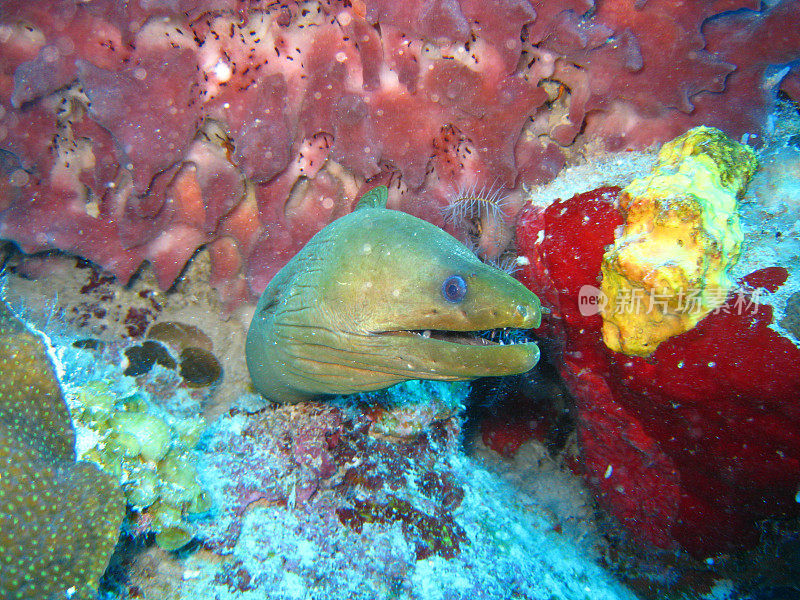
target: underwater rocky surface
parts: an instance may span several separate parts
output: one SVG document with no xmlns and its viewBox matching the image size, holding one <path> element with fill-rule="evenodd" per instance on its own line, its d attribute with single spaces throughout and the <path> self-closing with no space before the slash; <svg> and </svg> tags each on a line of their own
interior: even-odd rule
<svg viewBox="0 0 800 600">
<path fill-rule="evenodd" d="M 174 361 L 154 362 L 145 373 L 131 372 L 130 348 L 142 347 L 145 336 L 101 333 L 107 317 L 96 317 L 84 297 L 97 293 L 135 302 L 156 281 L 146 276 L 127 292 L 109 280 L 81 293 L 97 276 L 83 265 L 71 270 L 61 263 L 58 276 L 36 281 L 18 276 L 28 258 L 16 256 L 6 280 L 5 296 L 38 327 L 50 332 L 47 339 L 75 422 L 80 456 L 115 474 L 129 503 L 120 545 L 104 589 L 118 597 L 177 598 L 209 593 L 227 597 L 297 598 L 323 593 L 332 598 L 501 596 L 510 588 L 521 597 L 544 598 L 558 590 L 575 598 L 634 598 L 596 563 L 602 544 L 591 521 L 590 497 L 553 463 L 551 479 L 563 483 L 562 496 L 538 501 L 463 453 L 462 415 L 470 384 L 412 382 L 375 398 L 342 397 L 329 403 L 267 407 L 232 371 L 221 376 L 239 391 L 233 406 L 218 407 L 221 380 L 201 389 L 185 380 Z M 180 312 L 184 288 L 160 303 L 163 320 L 146 328 L 158 332 Z M 228 331 L 205 326 L 217 318 L 200 305 L 192 321 L 213 333 L 206 337 L 213 348 Z M 182 531 L 196 539 L 178 554 L 169 553 Z M 164 344 L 167 356 L 177 356 L 177 348 Z M 198 433 L 204 413 L 212 422 Z M 187 284 L 203 273 L 187 273 Z M 199 494 L 207 500 L 194 509 Z"/>
<path fill-rule="evenodd" d="M 337 2 L 0 0 L 0 226 L 3 302 L 0 312 L 0 597 L 16 598 L 144 598 L 795 598 L 800 580 L 800 219 L 800 1 L 718 3 L 497 1 Z M 244 359 L 245 336 L 257 294 L 314 233 L 351 210 L 362 193 L 386 184 L 389 206 L 442 226 L 488 262 L 516 275 L 543 303 L 543 325 L 532 333 L 543 355 L 537 368 L 521 376 L 462 383 L 414 382 L 378 393 L 276 406 L 253 392 Z M 529 333 L 486 333 L 484 343 L 530 341 Z"/>
</svg>

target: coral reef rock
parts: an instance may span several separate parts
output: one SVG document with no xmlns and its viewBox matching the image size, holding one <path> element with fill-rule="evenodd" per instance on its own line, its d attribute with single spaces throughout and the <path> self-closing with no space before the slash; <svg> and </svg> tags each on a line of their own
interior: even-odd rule
<svg viewBox="0 0 800 600">
<path fill-rule="evenodd" d="M 162 557 L 155 569 L 144 555 L 132 566 L 129 582 L 147 597 L 219 596 L 237 598 L 293 598 L 322 597 L 338 600 L 367 600 L 392 597 L 437 600 L 464 597 L 487 600 L 506 597 L 630 600 L 634 596 L 587 555 L 587 551 L 560 530 L 546 510 L 463 454 L 460 448 L 460 419 L 449 418 L 412 437 L 373 436 L 373 418 L 351 400 L 325 404 L 302 402 L 248 414 L 235 409 L 212 424 L 200 444 L 199 466 L 208 481 L 215 508 L 215 518 L 197 523 L 202 547 L 175 566 L 174 558 Z M 422 395 L 404 401 L 419 404 L 436 387 L 443 393 L 450 383 L 431 386 L 398 386 L 392 394 Z M 455 401 L 460 390 L 451 389 Z"/>
<path fill-rule="evenodd" d="M 0 303 L 0 363 L 3 375 L 0 385 L 0 597 L 5 599 L 38 600 L 45 598 L 93 598 L 118 538 L 125 505 L 121 491 L 113 479 L 87 463 L 75 461 L 75 436 L 70 417 L 42 341 L 25 328 L 4 305 Z"/>
</svg>

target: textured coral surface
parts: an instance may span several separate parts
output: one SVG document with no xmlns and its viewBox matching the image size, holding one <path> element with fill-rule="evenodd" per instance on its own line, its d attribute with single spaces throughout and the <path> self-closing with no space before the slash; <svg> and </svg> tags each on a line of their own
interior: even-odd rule
<svg viewBox="0 0 800 600">
<path fill-rule="evenodd" d="M 701 557 L 752 544 L 756 539 L 756 522 L 760 519 L 797 514 L 796 492 L 800 481 L 800 378 L 800 349 L 769 327 L 773 320 L 773 308 L 754 299 L 754 285 L 776 289 L 787 279 L 781 267 L 758 271 L 740 283 L 747 291 L 730 295 L 726 305 L 699 323 L 694 329 L 663 342 L 649 360 L 608 351 L 601 339 L 601 316 L 580 311 L 581 286 L 597 285 L 604 247 L 613 241 L 615 228 L 623 221 L 615 205 L 618 188 L 604 188 L 556 202 L 544 209 L 531 206 L 519 221 L 518 242 L 531 264 L 522 270 L 522 280 L 534 290 L 547 290 L 541 301 L 553 311 L 544 326 L 545 335 L 553 340 L 552 354 L 576 402 L 582 459 L 586 477 L 602 503 L 635 538 L 664 548 L 678 544 Z"/>
<path fill-rule="evenodd" d="M 185 559 L 147 563 L 142 553 L 130 573 L 130 596 L 304 597 L 325 590 L 328 597 L 489 597 L 629 597 L 529 499 L 476 466 L 455 448 L 455 419 L 397 446 L 376 437 L 375 413 L 316 406 L 228 412 L 232 395 L 245 399 L 241 339 L 220 324 L 214 346 L 222 374 L 211 390 L 188 389 L 187 379 L 153 359 L 150 371 L 123 373 L 125 357 L 155 321 L 211 322 L 198 311 L 206 285 L 183 287 L 186 264 L 204 246 L 189 268 L 204 268 L 227 308 L 254 297 L 315 231 L 347 212 L 364 190 L 382 183 L 390 187 L 390 205 L 439 224 L 459 193 L 486 187 L 505 199 L 492 224 L 481 216 L 479 230 L 509 229 L 523 197 L 518 188 L 550 181 L 567 165 L 599 150 L 642 149 L 703 123 L 759 143 L 776 91 L 800 102 L 800 1 L 700 1 L 468 0 L 269 2 L 258 0 L 4 1 L 0 2 L 0 235 L 29 253 L 57 249 L 87 258 L 108 272 L 83 267 L 89 280 L 64 308 L 82 336 L 64 345 L 80 368 L 64 375 L 70 385 L 111 373 L 128 387 L 142 386 L 166 411 L 223 414 L 201 443 L 201 483 L 214 494 L 214 518 L 196 524 L 202 545 Z M 713 314 L 692 331 L 668 341 L 648 360 L 613 354 L 600 341 L 600 317 L 582 315 L 577 300 L 581 284 L 597 285 L 602 256 L 622 218 L 611 204 L 617 191 L 607 190 L 524 213 L 518 239 L 530 263 L 522 275 L 552 311 L 544 327 L 551 357 L 575 397 L 583 467 L 601 502 L 635 537 L 660 546 L 680 545 L 703 556 L 752 540 L 758 518 L 797 514 L 795 495 L 800 478 L 800 416 L 797 411 L 798 350 L 771 328 L 772 308 L 750 306 L 753 295 L 730 298 L 747 311 Z M 5 378 L 0 412 L 0 493 L 8 495 L 6 484 L 35 486 L 24 528 L 17 500 L 0 500 L 0 596 L 37 598 L 75 585 L 79 594 L 92 594 L 116 537 L 123 500 L 91 467 L 74 462 L 74 440 L 42 350 L 14 327 L 1 341 Z M 24 265 L 27 289 L 60 290 L 48 286 L 58 268 L 34 258 Z M 112 278 L 127 282 L 147 260 L 158 280 L 123 290 Z M 489 440 L 510 453 L 530 428 Z M 781 284 L 782 271 L 757 272 L 749 286 Z M 59 407 L 37 413 L 42 389 Z M 135 532 L 153 531 L 144 511 Z M 489 234 L 506 245 L 510 230 Z M 19 420 L 21 402 L 33 419 Z M 177 282 L 175 295 L 159 292 Z"/>
<path fill-rule="evenodd" d="M 114 482 L 91 465 L 75 462 L 75 436 L 68 411 L 42 342 L 25 329 L 4 305 L 0 303 L 0 363 L 3 375 L 0 381 L 0 566 L 0 596 L 5 599 L 35 600 L 60 597 L 92 598 L 117 540 L 124 509 L 122 494 Z"/>
<path fill-rule="evenodd" d="M 132 580 L 147 595 L 186 597 L 203 593 L 238 598 L 299 598 L 320 595 L 335 599 L 412 598 L 443 599 L 457 597 L 488 598 L 515 597 L 545 599 L 555 596 L 582 599 L 625 599 L 633 597 L 567 539 L 538 506 L 469 459 L 459 449 L 459 419 L 449 419 L 410 439 L 390 440 L 372 435 L 373 420 L 358 405 L 343 401 L 335 406 L 304 403 L 246 414 L 235 409 L 212 425 L 201 449 L 201 468 L 210 482 L 215 505 L 214 519 L 198 524 L 204 546 L 180 565 L 192 578 L 166 578 L 142 564 L 134 566 Z"/>
<path fill-rule="evenodd" d="M 753 0 L 727 0 L 721 3 L 679 2 L 504 1 L 488 4 L 474 1 L 356 2 L 117 2 L 112 0 L 32 2 L 7 0 L 0 7 L 0 168 L 6 183 L 0 190 L 0 235 L 29 252 L 56 248 L 91 259 L 126 281 L 144 260 L 151 262 L 163 288 L 170 286 L 198 247 L 207 245 L 213 261 L 212 282 L 230 306 L 261 292 L 270 278 L 316 230 L 348 211 L 367 178 L 392 185 L 392 205 L 436 222 L 452 190 L 478 184 L 509 188 L 551 180 L 587 143 L 615 149 L 640 147 L 671 138 L 694 124 L 715 125 L 734 136 L 760 133 L 776 87 L 786 75 L 785 93 L 796 88 L 797 75 L 785 66 L 800 57 L 799 0 L 785 0 L 764 13 Z"/>
</svg>

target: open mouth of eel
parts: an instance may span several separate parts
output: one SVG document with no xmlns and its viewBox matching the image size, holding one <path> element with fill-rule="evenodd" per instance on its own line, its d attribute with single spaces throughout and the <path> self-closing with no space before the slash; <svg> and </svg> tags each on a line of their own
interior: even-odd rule
<svg viewBox="0 0 800 600">
<path fill-rule="evenodd" d="M 453 331 L 429 329 L 425 330 L 404 330 L 379 332 L 380 335 L 413 336 L 456 344 L 478 346 L 511 345 L 529 343 L 535 339 L 529 330 L 516 328 L 500 328 L 480 331 Z"/>
</svg>

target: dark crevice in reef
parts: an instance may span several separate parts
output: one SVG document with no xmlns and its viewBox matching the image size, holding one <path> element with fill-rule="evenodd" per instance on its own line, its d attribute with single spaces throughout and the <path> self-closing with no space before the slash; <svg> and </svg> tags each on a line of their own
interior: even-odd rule
<svg viewBox="0 0 800 600">
<path fill-rule="evenodd" d="M 507 457 L 513 456 L 521 444 L 530 439 L 538 439 L 547 449 L 553 459 L 563 452 L 575 427 L 572 406 L 572 400 L 555 368 L 543 357 L 535 367 L 527 373 L 515 376 L 479 379 L 474 382 L 467 403 L 466 420 L 464 427 L 467 451 L 471 453 L 470 442 L 480 435 L 487 446 Z"/>
</svg>

